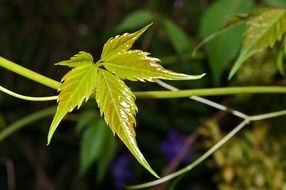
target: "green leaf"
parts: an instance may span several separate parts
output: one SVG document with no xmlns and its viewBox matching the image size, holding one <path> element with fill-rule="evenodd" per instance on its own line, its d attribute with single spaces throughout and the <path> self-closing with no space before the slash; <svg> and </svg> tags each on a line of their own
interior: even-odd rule
<svg viewBox="0 0 286 190">
<path fill-rule="evenodd" d="M 270 46 L 271 48 L 275 43 L 276 41 L 281 39 L 283 34 L 285 33 L 286 27 L 286 11 L 283 9 L 266 8 L 259 12 L 262 13 L 258 15 L 251 19 L 248 23 L 248 27 L 246 33 L 245 31 L 245 35 L 242 52 L 248 51 L 253 52 L 261 51 L 263 49 Z"/>
<path fill-rule="evenodd" d="M 92 55 L 86 52 L 82 51 L 80 51 L 79 54 L 77 54 L 74 56 L 69 60 L 63 61 L 56 64 L 57 65 L 67 66 L 72 67 L 76 67 L 81 66 L 85 64 L 89 64 L 93 63 L 93 59 Z"/>
<path fill-rule="evenodd" d="M 239 50 L 240 45 L 242 40 L 242 34 L 245 28 L 243 24 L 234 26 L 232 22 L 233 27 L 229 28 L 229 30 L 223 30 L 224 33 L 218 32 L 220 35 L 214 39 L 208 42 L 205 46 L 208 59 L 208 63 L 211 71 L 213 83 L 217 86 L 220 84 L 221 78 L 224 72 L 233 59 L 236 55 Z M 213 3 L 203 16 L 201 22 L 200 35 L 203 39 L 214 33 L 218 31 L 224 27 L 232 16 L 233 15 L 239 13 L 245 13 L 249 11 L 254 5 L 253 0 L 218 0 Z"/>
<path fill-rule="evenodd" d="M 80 132 L 81 131 L 93 121 L 98 115 L 95 111 L 87 111 L 83 112 L 80 116 L 80 117 L 77 121 L 76 128 L 76 132 Z"/>
<path fill-rule="evenodd" d="M 279 72 L 282 76 L 285 76 L 284 61 L 285 56 L 285 52 L 283 50 L 279 50 L 277 54 L 276 61 L 276 65 Z"/>
<path fill-rule="evenodd" d="M 286 35 L 284 38 L 283 44 L 283 48 L 285 56 L 286 56 Z"/>
<path fill-rule="evenodd" d="M 103 155 L 105 156 L 100 157 L 100 158 L 97 163 L 97 174 L 96 179 L 97 183 L 101 183 L 104 178 L 105 175 L 107 170 L 108 170 L 108 167 L 113 159 L 115 155 L 116 147 L 116 143 L 115 139 L 112 134 L 110 130 L 107 127 L 105 128 L 109 130 L 108 136 L 105 138 L 103 139 L 105 140 L 104 145 L 104 150 Z"/>
<path fill-rule="evenodd" d="M 252 14 L 244 13 L 239 13 L 232 15 L 228 22 L 225 24 L 223 28 L 225 29 L 230 28 L 244 21 L 247 21 L 251 15 Z"/>
<path fill-rule="evenodd" d="M 266 8 L 262 11 L 259 12 L 261 13 L 252 18 L 248 22 L 248 27 L 245 33 L 245 36 L 243 41 L 243 45 L 241 49 L 240 54 L 238 58 L 234 64 L 229 75 L 229 79 L 231 79 L 240 67 L 244 62 L 246 60 L 254 54 L 268 47 L 272 47 L 277 41 L 281 39 L 286 30 L 286 11 L 282 9 Z"/>
<path fill-rule="evenodd" d="M 106 58 L 105 62 L 103 62 L 104 67 L 108 70 L 113 73 L 117 76 L 122 79 L 126 79 L 134 81 L 138 80 L 143 81 L 145 80 L 150 81 L 154 81 L 155 79 L 178 80 L 188 80 L 199 79 L 204 75 L 189 75 L 178 73 L 165 69 L 160 65 L 156 62 L 159 62 L 159 59 L 152 57 L 148 57 L 149 53 L 138 50 L 130 50 L 128 51 L 124 51 L 117 54 L 114 54 Z"/>
<path fill-rule="evenodd" d="M 110 131 L 106 126 L 105 122 L 101 119 L 93 119 L 93 123 L 89 122 L 90 125 L 85 129 L 81 139 L 80 150 L 80 175 L 84 175 L 86 172 L 92 165 L 95 161 L 100 161 L 101 159 L 105 160 L 106 158 L 106 154 L 107 148 L 111 148 L 106 146 L 109 141 L 114 141 L 114 139 Z"/>
<path fill-rule="evenodd" d="M 172 43 L 174 47 L 178 54 L 182 57 L 184 56 L 184 54 L 188 53 L 190 54 L 193 48 L 194 47 L 192 42 L 188 35 L 184 32 L 184 30 L 180 28 L 177 24 L 172 21 L 168 19 L 164 19 L 163 22 L 163 24 Z"/>
<path fill-rule="evenodd" d="M 138 161 L 141 164 L 151 173 L 155 176 L 158 177 L 158 176 L 152 169 L 148 163 L 139 149 L 135 137 L 135 132 L 134 128 L 136 123 L 135 115 L 137 111 L 137 107 L 135 103 L 135 97 L 129 88 L 125 85 L 123 81 L 109 72 L 105 70 L 99 69 L 98 74 L 96 80 L 96 100 L 100 109 L 101 115 L 104 115 L 105 120 L 110 127 L 112 131 L 118 135 Z"/>
<path fill-rule="evenodd" d="M 115 54 L 120 52 L 129 50 L 137 39 L 153 24 L 149 24 L 140 30 L 136 32 L 129 34 L 130 33 L 126 33 L 122 35 L 118 35 L 113 38 L 111 38 L 105 43 L 101 56 L 101 60 L 104 61 L 106 57 L 111 56 L 109 55 Z"/>
<path fill-rule="evenodd" d="M 48 144 L 49 144 L 54 133 L 60 122 L 67 113 L 73 110 L 76 106 L 79 108 L 84 100 L 87 101 L 88 99 L 94 91 L 95 87 L 95 81 L 98 67 L 90 61 L 87 65 L 86 63 L 81 66 L 73 61 L 70 65 L 78 65 L 74 68 L 63 77 L 62 80 L 63 82 L 60 88 L 60 93 L 58 99 L 58 105 L 56 113 L 54 117 L 49 131 L 48 138 Z"/>
<path fill-rule="evenodd" d="M 142 9 L 140 10 L 138 10 L 127 15 L 124 20 L 120 22 L 118 26 L 116 27 L 116 31 L 123 31 L 136 29 L 145 25 L 148 23 L 152 22 L 155 18 L 157 16 L 148 10 Z"/>
<path fill-rule="evenodd" d="M 232 29 L 245 21 L 249 18 L 249 14 L 245 13 L 244 14 L 240 13 L 242 14 L 237 14 L 233 15 L 229 21 L 225 24 L 223 28 L 215 32 L 214 32 L 203 39 L 194 49 L 192 53 L 192 57 L 196 57 L 197 51 L 204 45 L 208 43 L 217 37 L 222 35 L 223 34 L 227 32 L 231 29 Z"/>
</svg>

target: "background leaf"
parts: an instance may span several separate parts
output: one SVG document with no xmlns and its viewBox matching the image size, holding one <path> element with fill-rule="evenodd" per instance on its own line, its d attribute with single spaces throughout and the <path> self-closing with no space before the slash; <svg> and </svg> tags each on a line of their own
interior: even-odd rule
<svg viewBox="0 0 286 190">
<path fill-rule="evenodd" d="M 97 170 L 101 172 L 98 173 L 99 176 L 98 179 L 102 179 L 107 168 L 106 166 L 109 165 L 113 155 L 115 146 L 115 139 L 103 120 L 98 118 L 93 118 L 89 124 L 89 125 L 84 131 L 81 138 L 80 149 L 80 174 L 83 176 L 86 172 L 92 165 L 94 162 L 98 162 Z M 101 166 L 102 163 L 105 167 Z"/>
<path fill-rule="evenodd" d="M 85 64 L 77 67 L 68 72 L 62 79 L 63 82 L 60 88 L 60 93 L 58 99 L 58 105 L 57 110 L 49 130 L 48 139 L 48 144 L 49 144 L 54 133 L 60 122 L 67 113 L 71 111 L 77 106 L 79 108 L 84 100 L 86 101 L 94 91 L 95 87 L 95 80 L 96 76 L 97 68 L 94 63 Z"/>
<path fill-rule="evenodd" d="M 282 76 L 285 76 L 284 63 L 285 56 L 285 52 L 283 50 L 279 50 L 279 52 L 277 54 L 276 61 L 276 65 L 279 72 Z"/>
<path fill-rule="evenodd" d="M 135 137 L 136 136 L 134 128 L 136 123 L 135 115 L 137 111 L 137 107 L 134 100 L 135 96 L 125 84 L 122 80 L 105 70 L 99 69 L 96 81 L 96 100 L 99 106 L 101 114 L 104 114 L 105 121 L 110 127 L 113 132 L 117 134 L 137 160 L 141 164 L 151 173 L 155 176 L 158 177 L 158 176 L 152 169 L 142 154 L 138 147 Z"/>
<path fill-rule="evenodd" d="M 256 15 L 248 21 L 248 27 L 245 33 L 245 36 L 243 41 L 243 45 L 241 49 L 240 54 L 233 66 L 228 78 L 230 78 L 235 74 L 244 61 L 254 54 L 262 50 L 267 47 L 272 47 L 275 43 L 277 41 L 281 39 L 286 30 L 286 11 L 282 9 L 266 8 L 265 7 L 264 11 L 260 11 L 260 14 Z"/>
<path fill-rule="evenodd" d="M 138 80 L 142 81 L 146 80 L 150 81 L 154 81 L 154 79 L 179 80 L 186 80 L 199 79 L 204 75 L 189 75 L 178 73 L 168 70 L 164 69 L 162 66 L 157 63 L 159 60 L 153 57 L 148 57 L 149 53 L 138 50 L 130 50 L 128 51 L 122 52 L 119 54 L 115 54 L 107 58 L 103 64 L 109 71 L 113 73 L 120 78 L 123 79 L 134 80 L 132 81 Z"/>
<path fill-rule="evenodd" d="M 189 39 L 188 34 L 175 23 L 169 19 L 165 18 L 163 21 L 163 25 L 174 47 L 177 52 L 181 57 L 181 58 L 186 57 L 183 55 L 187 54 L 191 54 L 193 47 L 194 47 L 192 42 L 190 38 Z"/>
<path fill-rule="evenodd" d="M 76 132 L 78 132 L 83 131 L 85 127 L 86 127 L 95 120 L 96 117 L 98 117 L 98 115 L 96 111 L 95 110 L 93 111 L 85 111 L 82 115 L 81 113 L 80 117 L 77 122 L 76 128 Z"/>
<path fill-rule="evenodd" d="M 115 30 L 119 32 L 130 30 L 133 30 L 144 26 L 149 23 L 150 23 L 154 20 L 156 16 L 151 11 L 144 9 L 140 9 L 129 14 L 118 24 Z"/>
<path fill-rule="evenodd" d="M 97 183 L 101 183 L 103 180 L 109 166 L 115 155 L 116 147 L 117 144 L 115 139 L 111 132 L 110 131 L 105 124 L 105 130 L 109 130 L 108 131 L 109 136 L 103 139 L 104 140 L 103 145 L 104 143 L 104 151 L 102 155 L 98 161 L 97 170 L 97 174 L 96 179 Z"/>
<path fill-rule="evenodd" d="M 243 25 L 237 25 L 226 32 L 222 34 L 205 45 L 207 56 L 208 54 L 209 65 L 211 72 L 214 85 L 218 86 L 223 73 L 232 59 L 234 58 L 238 51 L 241 43 L 242 38 L 242 34 L 245 28 Z M 208 36 L 222 28 L 226 24 L 233 14 L 238 13 L 244 13 L 250 10 L 253 6 L 253 0 L 219 0 L 214 2 L 211 6 L 205 13 L 201 20 L 200 35 L 203 39 Z"/>
</svg>

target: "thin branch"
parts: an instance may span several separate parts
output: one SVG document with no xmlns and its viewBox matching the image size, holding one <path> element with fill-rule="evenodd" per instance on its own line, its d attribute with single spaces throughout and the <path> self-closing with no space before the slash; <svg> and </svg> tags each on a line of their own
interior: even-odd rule
<svg viewBox="0 0 286 190">
<path fill-rule="evenodd" d="M 1 158 L 0 161 L 4 163 L 6 167 L 7 179 L 7 189 L 10 190 L 15 190 L 16 183 L 14 182 L 16 181 L 15 174 L 15 169 L 14 164 L 12 160 L 8 158 Z"/>
<path fill-rule="evenodd" d="M 277 117 L 281 116 L 286 115 L 286 110 L 282 110 L 280 111 L 272 112 L 270 113 L 262 114 L 255 116 L 251 116 L 250 119 L 251 121 L 255 121 L 262 120 L 270 118 Z"/>
<path fill-rule="evenodd" d="M 157 180 L 152 181 L 145 183 L 140 184 L 131 186 L 125 186 L 129 189 L 139 189 L 154 186 L 163 183 L 179 176 L 191 170 L 206 159 L 227 142 L 236 134 L 246 125 L 250 123 L 251 121 L 255 121 L 267 119 L 280 116 L 286 115 L 286 110 L 281 110 L 283 111 L 279 111 L 253 116 L 249 116 L 249 118 L 245 119 L 222 139 L 214 145 L 206 152 L 201 156 L 193 162 L 184 168 L 164 177 Z"/>
<path fill-rule="evenodd" d="M 0 87 L 0 91 L 1 91 L 11 96 L 21 99 L 29 101 L 46 101 L 57 100 L 58 96 L 54 96 L 42 97 L 34 97 L 22 95 L 9 90 L 1 86 Z"/>
<path fill-rule="evenodd" d="M 246 125 L 249 123 L 249 120 L 244 120 L 230 132 L 222 139 L 213 146 L 206 152 L 201 156 L 189 165 L 179 170 L 178 171 L 154 181 L 149 182 L 131 186 L 126 186 L 126 188 L 131 189 L 138 189 L 145 188 L 157 185 L 168 181 L 185 173 L 191 170 L 202 162 L 215 152 L 218 149 L 222 146 L 230 139 L 236 134 Z"/>
<path fill-rule="evenodd" d="M 187 154 L 191 153 L 193 148 L 191 148 L 194 144 L 196 140 L 199 136 L 199 134 L 198 130 L 196 130 L 190 134 L 186 140 L 184 144 L 180 150 L 177 154 L 173 161 L 164 169 L 163 168 L 162 176 L 166 176 L 172 173 L 177 170 L 177 168 L 183 160 Z M 161 190 L 166 189 L 166 187 L 169 183 L 165 182 L 167 183 L 161 184 L 161 185 L 154 188 L 154 190 Z"/>
<path fill-rule="evenodd" d="M 186 140 L 184 144 L 174 159 L 170 164 L 165 170 L 162 175 L 163 176 L 165 176 L 175 171 L 176 169 L 179 165 L 184 159 L 187 154 L 188 154 L 191 147 L 197 139 L 199 137 L 199 133 L 198 130 L 196 130 L 190 134 Z"/>
<path fill-rule="evenodd" d="M 242 24 L 238 22 L 238 23 L 235 24 L 228 27 L 222 28 L 224 29 L 218 30 L 219 31 L 213 33 L 202 40 L 195 48 L 192 53 L 192 56 L 195 57 L 196 57 L 197 51 L 204 45 L 215 38 L 216 37 L 228 31 L 236 26 Z"/>
<path fill-rule="evenodd" d="M 225 106 L 212 101 L 198 96 L 190 96 L 192 97 L 188 97 L 191 99 L 209 106 L 217 109 L 223 111 L 230 113 L 233 115 L 234 115 L 243 119 L 247 119 L 248 117 L 249 116 L 245 114 L 236 110 L 231 109 Z M 174 91 L 178 91 L 179 89 L 175 87 L 160 80 L 155 81 L 161 86 L 169 90 Z"/>
<path fill-rule="evenodd" d="M 42 165 L 42 162 L 40 161 L 38 156 L 37 153 L 34 148 L 29 145 L 23 138 L 19 138 L 17 137 L 11 139 L 13 143 L 17 146 L 27 160 L 31 165 L 34 171 L 36 179 L 35 182 L 35 189 L 41 189 L 50 190 L 54 190 L 54 188 Z"/>
<path fill-rule="evenodd" d="M 8 186 L 8 190 L 15 190 L 16 183 L 14 182 L 16 181 L 15 176 L 15 170 L 14 163 L 9 159 L 7 159 L 5 163 L 6 164 L 7 178 Z"/>
</svg>

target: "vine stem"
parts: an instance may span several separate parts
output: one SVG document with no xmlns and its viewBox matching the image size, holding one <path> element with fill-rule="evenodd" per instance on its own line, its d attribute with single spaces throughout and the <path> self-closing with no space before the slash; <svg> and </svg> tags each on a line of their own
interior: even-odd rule
<svg viewBox="0 0 286 190">
<path fill-rule="evenodd" d="M 217 88 L 195 89 L 189 90 L 167 91 L 153 91 L 135 92 L 136 97 L 139 98 L 143 99 L 150 98 L 155 99 L 176 98 L 180 98 L 194 96 L 219 96 L 223 95 L 242 94 L 257 94 L 276 93 L 274 94 L 282 93 L 286 93 L 286 87 L 278 86 L 250 86 L 246 87 L 231 87 Z"/>
<path fill-rule="evenodd" d="M 36 97 L 26 96 L 16 93 L 5 88 L 1 86 L 0 87 L 0 91 L 1 91 L 11 96 L 21 99 L 29 101 L 46 101 L 57 100 L 58 96 L 54 96 L 42 97 Z"/>
<path fill-rule="evenodd" d="M 163 177 L 157 180 L 152 181 L 145 183 L 134 185 L 126 186 L 126 188 L 131 189 L 140 189 L 149 187 L 157 185 L 166 182 L 183 174 L 191 170 L 205 160 L 217 150 L 221 147 L 240 131 L 241 129 L 252 121 L 262 120 L 280 116 L 285 115 L 286 115 L 286 110 L 281 110 L 283 111 L 278 111 L 265 114 L 262 114 L 254 116 L 249 116 L 249 117 L 245 119 L 218 142 L 214 145 L 207 151 L 193 162 L 187 166 L 169 175 Z"/>
<path fill-rule="evenodd" d="M 165 98 L 180 98 L 194 96 L 212 96 L 227 95 L 236 94 L 259 93 L 286 93 L 286 87 L 282 87 L 278 86 L 275 87 L 271 86 L 254 86 L 250 87 L 232 87 L 218 88 L 200 89 L 188 90 L 166 91 L 154 91 L 134 92 L 137 98 Z M 61 83 L 35 72 L 28 69 L 10 61 L 0 56 L 0 66 L 25 77 L 47 86 L 54 89 L 59 90 Z"/>
<path fill-rule="evenodd" d="M 54 89 L 58 90 L 61 84 L 60 82 L 54 80 L 40 74 L 28 69 L 17 64 L 4 58 L 0 56 L 0 66 L 9 70 L 25 77 L 39 83 L 47 86 Z"/>
<path fill-rule="evenodd" d="M 5 127 L 0 133 L 0 141 L 2 141 L 7 137 L 12 134 L 16 131 L 25 126 L 27 126 L 26 125 L 38 120 L 50 115 L 52 115 L 54 114 L 56 110 L 56 106 L 52 106 L 54 107 L 47 108 L 36 112 L 18 120 L 9 126 Z"/>
</svg>

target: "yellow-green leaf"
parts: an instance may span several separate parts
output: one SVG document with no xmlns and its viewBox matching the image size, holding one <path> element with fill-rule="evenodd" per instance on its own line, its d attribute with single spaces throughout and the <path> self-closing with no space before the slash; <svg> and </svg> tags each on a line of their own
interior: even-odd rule
<svg viewBox="0 0 286 190">
<path fill-rule="evenodd" d="M 281 39 L 283 35 L 286 31 L 286 12 L 284 9 L 270 8 L 264 8 L 263 11 L 258 11 L 253 18 L 250 18 L 247 24 L 248 25 L 243 42 L 242 48 L 240 54 L 233 67 L 230 73 L 229 78 L 231 78 L 237 71 L 243 63 L 246 60 L 254 54 L 268 47 L 272 47 L 277 41 Z"/>
<path fill-rule="evenodd" d="M 283 46 L 284 53 L 286 56 L 286 36 L 284 37 Z"/>
<path fill-rule="evenodd" d="M 138 50 L 129 50 L 138 38 L 150 25 L 149 25 L 138 31 L 130 34 L 128 33 L 109 39 L 103 49 L 100 60 L 94 63 L 91 54 L 84 52 L 80 52 L 69 60 L 57 64 L 74 68 L 63 77 L 58 100 L 59 104 L 55 115 L 52 122 L 48 136 L 48 144 L 49 144 L 53 134 L 61 121 L 67 113 L 73 110 L 76 106 L 79 108 L 84 100 L 86 100 L 93 94 L 94 94 L 101 113 L 114 134 L 117 134 L 137 160 L 141 164 L 152 174 L 157 177 L 159 177 L 150 166 L 139 149 L 136 140 L 136 134 L 134 128 L 136 124 L 135 116 L 137 112 L 137 107 L 135 103 L 135 96 L 121 79 L 148 81 L 152 81 L 156 79 L 183 80 L 197 79 L 202 77 L 202 75 L 194 76 L 177 73 L 167 70 L 158 64 L 159 60 L 157 58 L 149 57 L 149 53 Z"/>
<path fill-rule="evenodd" d="M 105 43 L 101 56 L 101 60 L 103 60 L 104 61 L 106 57 L 111 55 L 112 54 L 118 53 L 122 51 L 126 51 L 129 50 L 137 39 L 151 26 L 151 23 L 140 30 L 136 32 L 129 34 L 130 33 L 126 33 L 122 35 L 118 35 L 113 38 L 111 38 Z"/>
<path fill-rule="evenodd" d="M 137 111 L 137 107 L 135 103 L 135 96 L 122 80 L 111 73 L 103 69 L 99 69 L 96 80 L 96 100 L 98 105 L 100 109 L 101 115 L 103 114 L 105 120 L 110 127 L 113 132 L 117 134 L 137 160 L 141 164 L 151 173 L 155 176 L 158 177 L 158 176 L 153 170 L 148 163 L 139 149 L 135 138 L 136 134 L 134 129 L 136 122 L 135 115 Z"/>
<path fill-rule="evenodd" d="M 83 51 L 80 51 L 79 53 L 75 55 L 69 60 L 67 60 L 57 63 L 57 65 L 67 66 L 72 67 L 76 67 L 81 66 L 85 64 L 89 64 L 93 63 L 93 58 L 91 54 Z"/>
<path fill-rule="evenodd" d="M 58 99 L 58 107 L 55 115 L 51 124 L 48 136 L 48 145 L 54 133 L 60 122 L 67 113 L 73 110 L 76 106 L 80 107 L 83 101 L 88 99 L 94 91 L 95 87 L 95 81 L 98 67 L 97 67 L 92 62 L 88 64 L 84 64 L 76 67 L 66 74 L 62 79 L 63 82 L 60 88 L 60 93 Z M 71 64 L 77 65 L 76 62 Z"/>
<path fill-rule="evenodd" d="M 278 70 L 281 75 L 285 76 L 284 65 L 285 52 L 281 49 L 280 49 L 277 54 L 276 57 L 276 65 Z"/>
<path fill-rule="evenodd" d="M 199 79 L 204 75 L 189 75 L 178 73 L 165 69 L 157 63 L 161 60 L 153 57 L 148 57 L 149 53 L 138 50 L 130 50 L 128 51 L 124 51 L 107 57 L 103 63 L 103 66 L 108 70 L 113 73 L 117 76 L 122 79 L 126 79 L 134 81 L 138 80 L 143 81 L 145 80 L 150 81 L 154 81 L 154 79 L 177 80 L 186 80 Z"/>
</svg>

